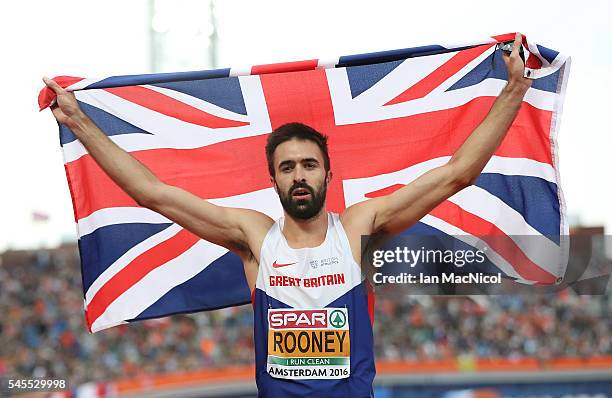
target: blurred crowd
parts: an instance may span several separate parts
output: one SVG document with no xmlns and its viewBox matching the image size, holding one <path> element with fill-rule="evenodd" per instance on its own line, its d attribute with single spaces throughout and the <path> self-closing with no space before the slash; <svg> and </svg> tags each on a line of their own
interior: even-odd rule
<svg viewBox="0 0 612 398">
<path fill-rule="evenodd" d="M 128 378 L 149 374 L 253 363 L 254 359 L 252 308 L 248 305 L 199 314 L 176 316 L 118 326 L 93 334 L 88 333 L 84 320 L 81 276 L 78 253 L 75 247 L 68 245 L 52 250 L 4 252 L 0 259 L 0 376 L 65 378 L 76 385 L 88 381 Z M 580 296 L 569 293 L 544 296 L 497 296 L 473 298 L 457 297 L 405 296 L 399 299 L 380 295 L 376 301 L 375 348 L 377 359 L 412 360 L 459 358 L 510 358 L 535 357 L 543 361 L 563 356 L 586 357 L 612 354 L 611 336 L 612 322 L 609 313 L 612 303 L 608 296 Z"/>
<path fill-rule="evenodd" d="M 561 357 L 588 357 L 612 354 L 612 341 L 610 335 L 612 324 L 608 311 L 612 301 L 608 296 L 575 296 L 564 293 L 551 295 L 523 295 L 478 297 L 474 299 L 463 297 L 440 298 L 429 296 L 406 296 L 402 301 L 379 300 L 376 313 L 375 336 L 377 358 L 411 360 L 462 358 L 502 358 L 517 359 L 529 357 L 544 361 Z M 397 327 L 404 324 L 409 327 Z"/>
</svg>

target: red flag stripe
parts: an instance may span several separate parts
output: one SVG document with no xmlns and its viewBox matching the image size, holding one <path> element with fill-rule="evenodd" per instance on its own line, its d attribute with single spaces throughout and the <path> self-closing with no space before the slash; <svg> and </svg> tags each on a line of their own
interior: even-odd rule
<svg viewBox="0 0 612 398">
<path fill-rule="evenodd" d="M 529 259 L 514 241 L 495 225 L 471 213 L 466 211 L 457 205 L 447 200 L 434 209 L 429 214 L 459 228 L 467 233 L 478 237 L 484 241 L 496 252 L 510 264 L 520 276 L 527 280 L 547 284 L 555 283 L 556 277 Z"/>
<path fill-rule="evenodd" d="M 157 112 L 189 123 L 211 128 L 224 128 L 244 126 L 250 124 L 246 122 L 236 121 L 219 117 L 206 112 L 158 92 L 141 86 L 128 86 L 124 87 L 105 88 L 104 90 L 133 103 L 137 104 Z"/>
<path fill-rule="evenodd" d="M 297 61 L 280 63 L 261 65 L 252 66 L 251 71 L 251 75 L 260 75 L 274 73 L 278 73 L 293 72 L 311 70 L 315 69 L 318 65 L 318 59 L 310 59 L 312 60 Z"/>
<path fill-rule="evenodd" d="M 368 307 L 368 312 L 372 326 L 374 325 L 375 315 L 375 294 L 373 288 L 371 284 L 368 280 L 364 280 L 364 282 L 362 282 L 366 284 L 367 297 Z"/>
<path fill-rule="evenodd" d="M 454 56 L 441 66 L 424 78 L 384 105 L 392 105 L 424 97 L 445 81 L 451 77 L 473 60 L 477 58 L 493 46 L 488 44 L 457 52 Z"/>
<path fill-rule="evenodd" d="M 507 34 L 496 35 L 491 37 L 499 42 L 506 42 L 512 40 L 516 39 L 515 38 L 516 33 L 505 33 Z M 525 44 L 526 40 L 526 37 L 527 36 L 523 35 L 523 41 Z"/>
<path fill-rule="evenodd" d="M 395 184 L 375 191 L 370 192 L 364 195 L 367 198 L 373 198 L 385 196 L 390 194 L 400 189 L 407 185 L 401 184 Z"/>
<path fill-rule="evenodd" d="M 56 97 L 55 92 L 51 89 L 45 86 L 39 93 L 38 99 L 39 109 L 41 111 L 48 107 L 51 103 Z M 57 83 L 63 88 L 68 87 L 80 81 L 85 79 L 80 77 L 64 76 L 58 76 L 52 79 Z"/>
<path fill-rule="evenodd" d="M 184 229 L 177 234 L 140 255 L 127 265 L 102 286 L 94 296 L 87 307 L 87 320 L 89 327 L 106 311 L 107 307 L 126 291 L 152 271 L 176 257 L 194 245 L 201 238 Z"/>
</svg>

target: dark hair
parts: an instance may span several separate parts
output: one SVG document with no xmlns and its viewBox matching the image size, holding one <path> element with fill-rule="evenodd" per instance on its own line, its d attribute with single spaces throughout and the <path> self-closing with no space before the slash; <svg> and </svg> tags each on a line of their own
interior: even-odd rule
<svg viewBox="0 0 612 398">
<path fill-rule="evenodd" d="M 268 135 L 266 146 L 266 155 L 270 176 L 275 176 L 275 171 L 273 161 L 273 156 L 277 147 L 281 144 L 292 139 L 304 140 L 308 140 L 317 144 L 323 154 L 324 162 L 324 168 L 326 172 L 330 170 L 330 162 L 327 144 L 327 137 L 314 129 L 304 124 L 297 122 L 283 124 Z"/>
</svg>

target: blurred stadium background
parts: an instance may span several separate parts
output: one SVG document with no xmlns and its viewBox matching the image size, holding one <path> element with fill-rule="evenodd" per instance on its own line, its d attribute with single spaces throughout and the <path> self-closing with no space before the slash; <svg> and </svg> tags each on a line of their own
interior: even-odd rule
<svg viewBox="0 0 612 398">
<path fill-rule="evenodd" d="M 248 305 L 204 313 L 177 316 L 120 326 L 92 334 L 87 331 L 83 315 L 79 257 L 76 245 L 71 243 L 53 249 L 9 250 L 0 256 L 0 377 L 21 378 L 56 378 L 68 380 L 73 391 L 50 396 L 59 398 L 76 397 L 80 398 L 122 396 L 147 397 L 255 397 L 252 309 Z M 390 398 L 411 397 L 608 397 L 612 391 L 612 320 L 610 316 L 612 301 L 608 295 L 593 296 L 579 295 L 568 289 L 560 293 L 541 295 L 457 297 L 407 296 L 399 300 L 381 296 L 377 299 L 375 317 L 375 350 L 377 362 L 376 397 Z"/>
<path fill-rule="evenodd" d="M 68 380 L 71 389 L 60 393 L 32 395 L 59 397 L 255 397 L 252 311 L 249 305 L 205 313 L 177 316 L 117 327 L 89 335 L 84 321 L 81 276 L 77 245 L 74 236 L 58 225 L 56 213 L 37 202 L 28 202 L 28 218 L 18 225 L 32 238 L 28 241 L 12 240 L 9 228 L 0 241 L 0 378 L 56 378 Z M 612 396 L 611 300 L 609 295 L 587 296 L 568 291 L 544 296 L 438 297 L 408 296 L 400 300 L 379 297 L 376 304 L 375 343 L 378 373 L 375 386 L 375 396 L 384 398 L 415 397 L 563 397 L 600 398 Z M 139 74 L 145 66 L 150 72 L 213 68 L 221 65 L 219 59 L 232 61 L 228 54 L 236 43 L 223 38 L 224 21 L 230 18 L 236 2 L 183 1 L 180 7 L 168 0 L 140 0 L 129 5 L 146 30 L 140 29 L 134 55 Z M 580 229 L 581 214 L 575 211 L 571 216 L 575 232 L 603 236 L 604 227 Z M 267 49 L 278 54 L 272 59 L 244 53 L 250 64 L 292 59 L 279 53 L 282 49 Z M 62 206 L 69 213 L 68 189 L 62 185 L 65 190 Z M 356 52 L 347 47 L 336 50 L 334 54 Z M 596 249 L 605 260 L 606 248 L 600 245 Z M 378 49 L 365 46 L 355 50 L 365 52 Z M 487 33 L 504 33 L 505 25 Z M 75 16 L 73 8 L 66 6 L 66 14 Z M 320 55 L 315 48 L 306 52 L 311 56 Z M 45 130 L 53 130 L 49 120 L 45 120 Z M 114 28 L 123 29 L 120 20 Z M 120 68 L 126 61 L 116 61 Z"/>
</svg>

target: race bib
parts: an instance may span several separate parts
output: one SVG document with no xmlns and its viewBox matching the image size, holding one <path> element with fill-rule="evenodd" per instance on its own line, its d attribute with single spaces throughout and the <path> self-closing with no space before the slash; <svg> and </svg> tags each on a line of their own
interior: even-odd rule
<svg viewBox="0 0 612 398">
<path fill-rule="evenodd" d="M 350 374 L 350 341 L 348 317 L 348 312 L 346 308 L 326 308 L 311 310 L 283 309 L 268 309 L 268 347 L 267 370 L 270 375 L 277 378 L 294 379 L 333 379 L 348 378 Z"/>
</svg>

